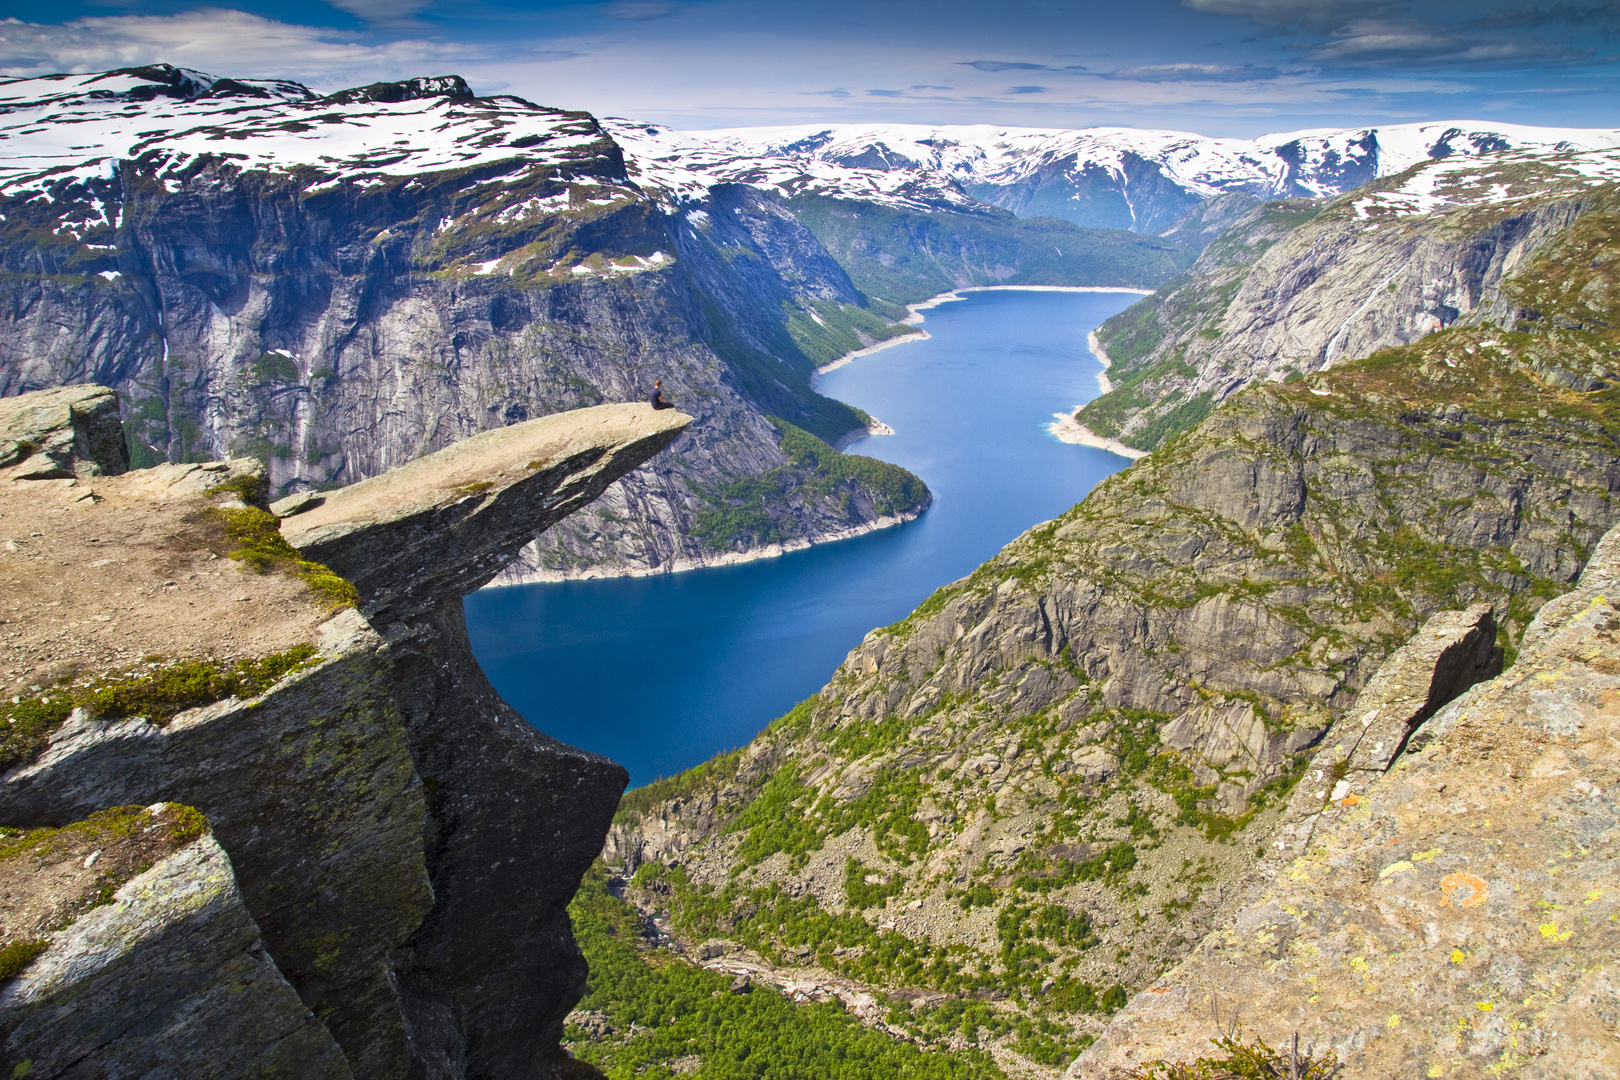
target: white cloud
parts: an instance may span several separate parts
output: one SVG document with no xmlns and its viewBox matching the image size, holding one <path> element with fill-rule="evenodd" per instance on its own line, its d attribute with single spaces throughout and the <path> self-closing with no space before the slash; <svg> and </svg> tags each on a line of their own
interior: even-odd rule
<svg viewBox="0 0 1620 1080">
<path fill-rule="evenodd" d="M 612 0 L 603 7 L 609 16 L 616 19 L 628 21 L 645 21 L 677 16 L 681 14 L 674 4 L 665 0 Z"/>
<path fill-rule="evenodd" d="M 1573 48 L 1522 35 L 1487 38 L 1451 30 L 1413 19 L 1368 18 L 1350 21 L 1333 33 L 1332 39 L 1309 52 L 1310 58 L 1323 63 L 1362 66 L 1395 66 L 1420 62 L 1427 67 L 1495 67 L 1556 66 L 1591 63 L 1595 57 L 1591 49 Z"/>
<path fill-rule="evenodd" d="M 0 21 L 0 74 L 26 76 L 58 72 L 85 72 L 162 62 L 233 77 L 283 77 L 333 88 L 414 74 L 437 73 L 447 65 L 479 57 L 477 48 L 416 39 L 366 45 L 341 32 L 284 23 L 233 10 L 205 9 L 172 16 L 115 16 L 82 18 L 58 25 L 30 23 L 11 18 Z"/>
<path fill-rule="evenodd" d="M 1114 79 L 1129 79 L 1153 82 L 1172 81 L 1220 82 L 1253 81 L 1277 78 L 1281 73 L 1277 68 L 1246 65 L 1232 65 L 1193 63 L 1146 65 L 1115 70 L 1105 76 Z"/>
</svg>

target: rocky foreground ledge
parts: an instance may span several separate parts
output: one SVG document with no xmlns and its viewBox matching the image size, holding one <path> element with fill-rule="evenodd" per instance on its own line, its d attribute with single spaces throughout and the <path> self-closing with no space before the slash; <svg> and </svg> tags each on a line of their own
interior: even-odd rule
<svg viewBox="0 0 1620 1080">
<path fill-rule="evenodd" d="M 550 1077 L 563 1018 L 583 989 L 584 970 L 564 908 L 600 844 L 627 777 L 621 766 L 542 736 L 499 698 L 470 655 L 459 600 L 492 577 L 528 541 L 668 445 L 691 418 L 638 405 L 600 406 L 491 431 L 360 485 L 265 509 L 262 472 L 253 460 L 164 466 L 128 472 L 113 391 L 84 385 L 0 401 L 0 596 L 4 601 L 6 719 L 0 730 L 0 978 L 0 1068 L 35 1077 L 117 1075 L 387 1077 Z"/>
</svg>

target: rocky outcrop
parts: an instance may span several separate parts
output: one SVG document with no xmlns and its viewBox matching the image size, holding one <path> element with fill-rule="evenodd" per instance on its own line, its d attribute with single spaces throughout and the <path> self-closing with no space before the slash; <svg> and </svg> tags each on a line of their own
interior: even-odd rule
<svg viewBox="0 0 1620 1080">
<path fill-rule="evenodd" d="M 536 525 L 555 522 L 673 441 L 692 418 L 643 406 L 610 406 L 518 424 L 413 463 L 409 475 L 334 492 L 285 523 L 287 536 L 311 552 L 276 554 L 273 516 L 246 504 L 263 484 L 252 462 L 162 467 L 81 481 L 21 479 L 22 464 L 0 475 L 5 524 L 26 542 L 7 545 L 15 574 L 65 561 L 83 565 L 77 580 L 49 601 L 19 593 L 12 661 L 30 648 L 11 716 L 30 724 L 66 695 L 80 707 L 44 735 L 0 780 L 0 820 L 27 825 L 63 825 L 108 806 L 169 800 L 205 813 L 234 873 L 234 885 L 275 969 L 340 1049 L 332 1076 L 548 1077 L 562 1019 L 584 984 L 564 906 L 596 850 L 627 777 L 620 766 L 541 736 L 498 698 L 468 650 L 459 599 L 508 563 Z M 333 595 L 303 583 L 334 580 L 307 556 L 314 551 L 353 563 L 360 605 L 332 612 Z M 197 671 L 237 680 L 267 664 L 269 684 L 195 706 Z M 232 1021 L 202 1016 L 187 1053 L 233 1060 Z M 37 1061 L 55 1060 L 70 1049 L 40 1034 L 28 1044 Z M 59 956 L 66 940 L 54 938 L 28 973 Z"/>
<path fill-rule="evenodd" d="M 1388 770 L 1418 728 L 1444 706 L 1471 687 L 1501 673 L 1503 651 L 1497 643 L 1497 624 L 1489 604 L 1475 604 L 1465 611 L 1441 612 L 1430 618 L 1408 643 L 1383 662 L 1358 698 L 1350 720 L 1339 725 L 1312 757 L 1266 851 L 1269 860 L 1291 859 L 1304 851 L 1316 830 L 1337 819 L 1340 808 Z"/>
<path fill-rule="evenodd" d="M 1205 1053 L 1218 1030 L 1210 1005 L 1221 1001 L 1250 1037 L 1283 1047 L 1297 1034 L 1305 1053 L 1335 1052 L 1349 1075 L 1601 1077 L 1620 1069 L 1611 1031 L 1616 1000 L 1613 847 L 1616 824 L 1613 695 L 1620 670 L 1619 614 L 1607 598 L 1620 582 L 1620 532 L 1611 532 L 1596 548 L 1576 589 L 1541 609 L 1515 666 L 1445 705 L 1387 766 L 1334 792 L 1334 819 L 1320 823 L 1308 845 L 1265 892 L 1204 940 L 1184 962 L 1141 992 L 1067 1072 L 1075 1080 L 1121 1075 L 1151 1060 L 1187 1060 Z"/>
<path fill-rule="evenodd" d="M 1142 304 L 1107 321 L 1098 331 L 1117 389 L 1088 404 L 1076 417 L 1094 431 L 1144 450 L 1197 423 L 1209 410 L 1250 384 L 1310 374 L 1387 348 L 1405 345 L 1451 325 L 1511 327 L 1527 304 L 1505 285 L 1581 218 L 1613 207 L 1615 187 L 1558 156 L 1501 159 L 1494 155 L 1469 162 L 1434 161 L 1325 202 L 1290 200 L 1252 208 L 1206 249 L 1188 273 Z"/>
<path fill-rule="evenodd" d="M 20 467 L 16 474 L 21 479 L 71 479 L 82 473 L 88 476 L 120 473 L 128 469 L 128 453 L 119 417 L 119 403 L 116 393 L 106 387 L 77 385 L 15 398 L 0 398 L 0 468 Z"/>
<path fill-rule="evenodd" d="M 0 1030 L 7 1034 L 0 1058 L 15 1075 L 60 1076 L 174 1075 L 201 1078 L 252 1076 L 349 1080 L 352 1074 L 336 1043 L 288 984 L 268 953 L 240 893 L 230 860 L 214 840 L 204 835 L 162 859 L 118 889 L 105 906 L 96 907 L 53 938 L 49 948 L 0 993 Z"/>
</svg>

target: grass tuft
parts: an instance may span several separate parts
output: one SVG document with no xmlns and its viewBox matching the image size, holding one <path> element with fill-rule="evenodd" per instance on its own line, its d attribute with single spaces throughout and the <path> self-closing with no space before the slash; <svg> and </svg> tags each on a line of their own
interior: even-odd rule
<svg viewBox="0 0 1620 1080">
<path fill-rule="evenodd" d="M 279 533 L 279 519 L 267 511 L 251 506 L 241 509 L 213 509 L 208 512 L 223 528 L 229 541 L 236 547 L 227 554 L 229 558 L 242 562 L 261 574 L 277 570 L 290 573 L 302 580 L 331 611 L 359 605 L 359 596 L 354 586 L 322 564 L 305 560 Z"/>
</svg>

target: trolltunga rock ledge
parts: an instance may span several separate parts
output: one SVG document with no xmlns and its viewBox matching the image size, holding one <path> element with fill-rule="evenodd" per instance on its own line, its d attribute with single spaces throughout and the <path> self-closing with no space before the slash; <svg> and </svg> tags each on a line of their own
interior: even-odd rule
<svg viewBox="0 0 1620 1080">
<path fill-rule="evenodd" d="M 583 991 L 585 968 L 565 908 L 603 838 L 628 776 L 616 763 L 548 739 L 498 697 L 468 648 L 460 598 L 486 581 L 526 543 L 669 444 L 691 418 L 638 405 L 605 406 L 493 430 L 355 487 L 305 499 L 282 533 L 304 555 L 352 575 L 362 604 L 336 611 L 298 577 L 232 559 L 231 514 L 265 523 L 245 507 L 260 467 L 254 460 L 181 465 L 131 472 L 107 448 L 118 417 L 112 391 L 85 386 L 6 400 L 0 418 L 0 584 L 7 609 L 7 693 L 56 695 L 176 664 L 237 663 L 302 645 L 310 658 L 252 698 L 228 697 L 162 718 L 74 711 L 37 746 L 14 752 L 0 781 L 0 825 L 65 826 L 107 808 L 179 803 L 202 811 L 221 850 L 215 891 L 245 910 L 180 928 L 215 960 L 165 971 L 162 948 L 145 957 L 139 976 L 174 993 L 146 996 L 140 1024 L 43 1025 L 15 992 L 0 1011 L 0 1068 L 31 1061 L 35 1076 L 59 1075 L 46 1062 L 79 1060 L 83 1032 L 102 1032 L 95 1052 L 118 1062 L 170 1061 L 162 1041 L 185 1024 L 188 1076 L 204 1080 L 250 1066 L 266 1074 L 462 1080 L 468 1076 L 551 1078 L 563 1019 Z M 139 905 L 114 906 L 55 931 L 15 986 L 33 986 L 50 972 L 49 1001 L 106 1002 L 114 1020 L 126 1010 L 64 960 L 90 933 L 133 941 Z M 253 1008 L 207 1011 L 248 971 L 275 1013 L 262 1054 L 243 1043 Z M 285 1068 L 277 1032 L 297 1032 L 327 1065 Z M 0 944 L 22 933 L 14 898 L 0 898 Z"/>
</svg>

